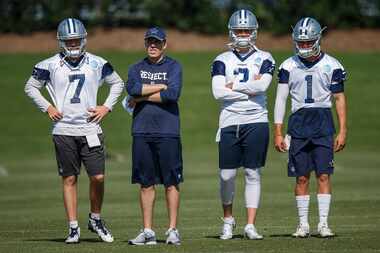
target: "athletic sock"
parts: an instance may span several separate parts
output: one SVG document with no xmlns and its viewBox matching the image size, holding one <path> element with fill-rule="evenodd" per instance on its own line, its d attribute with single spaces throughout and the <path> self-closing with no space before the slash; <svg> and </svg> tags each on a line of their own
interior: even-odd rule
<svg viewBox="0 0 380 253">
<path fill-rule="evenodd" d="M 72 221 L 69 221 L 69 227 L 72 228 L 77 228 L 78 226 L 78 221 L 76 220 Z"/>
<path fill-rule="evenodd" d="M 92 213 L 92 211 L 90 215 L 91 219 L 100 220 L 100 213 Z"/>
<path fill-rule="evenodd" d="M 308 224 L 308 212 L 310 199 L 310 195 L 298 195 L 300 196 L 296 196 L 296 202 L 298 211 L 299 221 L 300 224 Z"/>
<path fill-rule="evenodd" d="M 319 211 L 319 222 L 322 223 L 327 224 L 329 212 L 330 205 L 331 199 L 331 194 L 317 194 L 318 203 Z"/>
</svg>

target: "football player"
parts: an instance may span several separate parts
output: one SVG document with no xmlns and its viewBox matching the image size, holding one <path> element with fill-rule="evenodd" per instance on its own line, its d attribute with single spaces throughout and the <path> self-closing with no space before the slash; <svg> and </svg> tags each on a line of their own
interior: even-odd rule
<svg viewBox="0 0 380 253">
<path fill-rule="evenodd" d="M 282 153 L 289 149 L 288 175 L 296 178 L 295 194 L 299 218 L 299 224 L 293 237 L 308 237 L 310 230 L 308 220 L 308 213 L 310 197 L 309 192 L 309 183 L 311 171 L 315 171 L 318 184 L 318 192 L 317 196 L 319 209 L 319 217 L 318 232 L 321 237 L 330 237 L 335 235 L 328 226 L 328 218 L 331 196 L 330 176 L 333 172 L 333 163 L 334 153 L 344 149 L 347 131 L 346 126 L 346 105 L 344 91 L 344 82 L 346 78 L 346 73 L 342 65 L 333 57 L 321 51 L 320 44 L 323 30 L 318 22 L 314 18 L 307 17 L 299 20 L 293 29 L 292 37 L 294 43 L 295 55 L 285 60 L 280 66 L 274 117 L 275 125 L 275 148 Z M 289 93 L 291 98 L 291 114 L 289 118 L 287 133 L 291 138 L 289 148 L 284 140 L 282 129 L 283 119 L 285 114 L 286 102 Z M 332 104 L 332 99 L 335 99 L 336 109 L 339 125 L 339 131 L 334 141 L 335 129 L 331 110 Z"/>
<path fill-rule="evenodd" d="M 34 68 L 31 76 L 25 85 L 25 91 L 42 112 L 46 112 L 53 122 L 52 134 L 55 147 L 59 175 L 62 176 L 64 204 L 69 225 L 69 234 L 65 243 L 78 243 L 80 239 L 80 229 L 78 225 L 77 204 L 77 180 L 82 162 L 85 166 L 90 182 L 90 211 L 88 223 L 88 229 L 98 235 L 105 243 L 114 241 L 112 234 L 106 227 L 100 216 L 104 192 L 105 155 L 104 137 L 99 123 L 112 109 L 123 89 L 123 81 L 113 69 L 112 65 L 103 58 L 86 52 L 86 41 L 87 35 L 86 30 L 82 22 L 74 18 L 66 18 L 58 25 L 57 38 L 61 51 L 53 56 L 38 63 Z M 97 105 L 97 91 L 104 81 L 110 85 L 110 92 L 103 105 Z M 42 96 L 39 90 L 44 87 L 48 90 L 52 103 Z"/>
<path fill-rule="evenodd" d="M 236 225 L 232 212 L 236 174 L 239 167 L 244 167 L 245 179 L 245 202 L 247 213 L 247 221 L 243 232 L 248 239 L 260 239 L 264 237 L 258 233 L 255 227 L 256 216 L 259 205 L 261 186 L 261 171 L 265 164 L 269 137 L 268 114 L 266 106 L 266 91 L 271 82 L 275 66 L 275 62 L 270 53 L 258 49 L 255 45 L 257 36 L 258 24 L 256 17 L 250 10 L 242 9 L 233 13 L 229 20 L 228 26 L 230 39 L 229 50 L 217 56 L 212 65 L 212 89 L 215 99 L 221 102 L 221 110 L 219 120 L 219 127 L 216 139 L 219 144 L 219 156 L 220 194 L 223 211 L 223 226 L 220 239 L 226 240 L 233 238 L 233 230 Z"/>
</svg>

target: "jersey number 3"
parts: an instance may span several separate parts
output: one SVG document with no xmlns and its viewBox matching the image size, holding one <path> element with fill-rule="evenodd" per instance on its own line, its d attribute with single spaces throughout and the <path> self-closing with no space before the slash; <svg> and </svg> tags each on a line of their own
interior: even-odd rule
<svg viewBox="0 0 380 253">
<path fill-rule="evenodd" d="M 237 71 L 236 69 L 234 74 L 236 75 L 243 74 L 242 79 L 239 80 L 239 82 L 247 82 L 249 78 L 249 72 L 248 68 L 238 68 Z"/>
<path fill-rule="evenodd" d="M 81 102 L 79 97 L 81 90 L 82 90 L 85 79 L 85 75 L 83 74 L 72 74 L 74 75 L 70 75 L 69 78 L 70 83 L 74 82 L 74 81 L 78 80 L 78 84 L 75 90 L 74 96 L 71 98 L 70 102 L 73 104 L 79 103 Z"/>
<path fill-rule="evenodd" d="M 307 86 L 307 95 L 305 101 L 305 103 L 314 103 L 314 99 L 312 97 L 312 75 L 307 75 L 306 74 L 305 79 Z"/>
</svg>

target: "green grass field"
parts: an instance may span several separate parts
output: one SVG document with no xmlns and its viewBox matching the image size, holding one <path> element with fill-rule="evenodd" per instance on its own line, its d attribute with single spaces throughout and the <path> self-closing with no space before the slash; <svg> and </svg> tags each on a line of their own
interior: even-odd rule
<svg viewBox="0 0 380 253">
<path fill-rule="evenodd" d="M 82 228 L 82 242 L 78 245 L 64 245 L 63 240 L 67 231 L 62 199 L 60 180 L 58 176 L 50 133 L 50 123 L 47 116 L 39 112 L 24 94 L 24 84 L 31 72 L 33 65 L 49 55 L 35 54 L 0 54 L 0 96 L 2 104 L 0 114 L 0 252 L 84 252 L 294 252 L 380 252 L 380 160 L 379 135 L 380 123 L 378 101 L 380 90 L 379 53 L 364 53 L 332 54 L 341 60 L 350 75 L 345 87 L 348 100 L 348 120 L 349 132 L 346 150 L 336 155 L 336 171 L 333 177 L 333 202 L 331 210 L 330 225 L 338 235 L 332 239 L 322 239 L 314 237 L 302 240 L 289 237 L 295 229 L 297 222 L 293 191 L 294 180 L 286 176 L 286 155 L 276 153 L 270 145 L 266 167 L 262 179 L 262 200 L 257 223 L 258 230 L 265 235 L 264 241 L 249 241 L 241 238 L 245 217 L 243 194 L 243 179 L 240 172 L 238 180 L 235 205 L 235 215 L 238 221 L 237 238 L 229 241 L 217 240 L 221 224 L 221 212 L 218 189 L 217 147 L 214 141 L 218 116 L 218 103 L 212 98 L 209 72 L 211 62 L 217 53 L 178 53 L 172 55 L 184 65 L 184 86 L 180 103 L 184 154 L 185 181 L 181 189 L 182 198 L 179 227 L 184 244 L 178 248 L 161 243 L 157 246 L 145 247 L 128 246 L 127 240 L 135 236 L 141 225 L 137 186 L 130 183 L 131 157 L 130 116 L 118 105 L 103 123 L 109 157 L 107 168 L 106 192 L 103 215 L 117 240 L 111 244 L 100 243 L 95 235 L 86 230 L 88 207 L 88 180 L 84 171 L 80 177 L 79 200 L 80 224 Z M 108 59 L 125 79 L 128 65 L 142 57 L 143 53 L 104 52 L 99 54 Z M 163 191 L 160 187 L 155 212 L 155 229 L 159 239 L 164 241 L 167 219 Z M 314 234 L 318 218 L 316 195 L 312 194 L 310 220 Z M 268 93 L 268 103 L 271 120 L 273 114 L 275 87 L 274 81 Z M 273 53 L 278 65 L 290 53 Z M 102 101 L 108 89 L 103 89 L 100 101 Z M 316 188 L 313 180 L 312 191 Z"/>
</svg>

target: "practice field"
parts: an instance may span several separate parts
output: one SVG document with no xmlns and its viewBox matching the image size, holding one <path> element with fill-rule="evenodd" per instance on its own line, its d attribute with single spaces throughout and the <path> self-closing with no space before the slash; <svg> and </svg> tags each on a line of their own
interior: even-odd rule
<svg viewBox="0 0 380 253">
<path fill-rule="evenodd" d="M 80 245 L 65 245 L 63 241 L 68 232 L 62 202 L 61 184 L 57 172 L 50 132 L 50 123 L 47 116 L 39 112 L 24 94 L 24 83 L 30 75 L 33 65 L 49 55 L 29 54 L 0 54 L 0 96 L 2 104 L 0 114 L 0 253 L 23 252 L 110 252 L 275 252 L 380 252 L 380 150 L 379 146 L 380 112 L 378 99 L 380 91 L 380 53 L 368 53 L 332 54 L 341 60 L 348 73 L 346 92 L 348 99 L 348 142 L 345 150 L 336 155 L 336 169 L 333 179 L 333 202 L 331 210 L 330 225 L 337 235 L 334 239 L 321 239 L 314 236 L 308 239 L 294 239 L 289 235 L 295 231 L 297 221 L 293 188 L 294 180 L 286 177 L 287 155 L 274 152 L 271 139 L 267 163 L 262 179 L 262 200 L 256 227 L 265 236 L 263 241 L 249 241 L 242 238 L 245 216 L 243 196 L 243 178 L 240 170 L 234 211 L 238 222 L 235 239 L 227 241 L 217 240 L 222 223 L 220 219 L 222 215 L 218 190 L 217 147 L 214 141 L 218 118 L 218 103 L 212 98 L 210 79 L 210 64 L 218 52 L 210 53 L 179 53 L 172 55 L 184 65 L 184 86 L 180 103 L 184 154 L 185 182 L 181 188 L 182 197 L 179 229 L 184 243 L 178 247 L 163 244 L 167 220 L 163 190 L 159 188 L 155 211 L 155 229 L 160 243 L 156 246 L 145 247 L 129 246 L 126 241 L 135 236 L 141 225 L 137 186 L 130 183 L 131 157 L 130 117 L 118 104 L 115 109 L 103 122 L 108 155 L 106 191 L 103 215 L 116 240 L 113 244 L 100 243 L 95 234 L 87 232 L 88 198 L 88 180 L 83 170 L 80 178 L 79 199 L 79 220 L 82 231 Z M 122 76 L 127 78 L 127 66 L 141 57 L 143 53 L 104 52 L 99 54 L 108 59 Z M 310 220 L 314 235 L 318 219 L 316 195 L 311 194 Z M 273 117 L 275 86 L 274 80 L 268 94 L 268 101 L 271 122 Z M 274 53 L 278 65 L 289 53 Z M 99 102 L 103 101 L 107 90 L 104 86 Z M 312 191 L 316 188 L 313 180 Z"/>
</svg>

